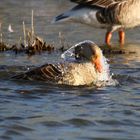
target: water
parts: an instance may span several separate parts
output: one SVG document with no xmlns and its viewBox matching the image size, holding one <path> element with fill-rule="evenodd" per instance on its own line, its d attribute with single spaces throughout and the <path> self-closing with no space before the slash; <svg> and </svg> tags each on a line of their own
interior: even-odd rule
<svg viewBox="0 0 140 140">
<path fill-rule="evenodd" d="M 136 53 L 116 55 L 108 55 L 107 57 L 110 61 L 111 72 L 114 73 L 114 78 L 119 81 L 119 85 L 99 88 L 87 87 L 70 87 L 64 86 L 48 85 L 42 82 L 16 81 L 10 80 L 9 77 L 18 72 L 26 71 L 28 68 L 37 66 L 49 62 L 57 62 L 60 55 L 59 53 L 52 54 L 52 55 L 45 53 L 41 55 L 36 55 L 31 57 L 21 54 L 15 56 L 15 54 L 8 52 L 4 53 L 0 53 L 0 131 L 0 139 L 3 140 L 77 140 L 140 140 L 140 119 L 140 53 L 139 28 L 127 31 L 127 41 L 125 48 L 132 51 L 134 50 Z M 24 19 L 26 26 L 30 26 L 30 21 L 31 9 L 35 9 L 35 27 L 37 34 L 41 36 L 49 42 L 53 41 L 59 45 L 58 34 L 59 31 L 65 33 L 65 37 L 69 44 L 77 43 L 79 41 L 88 39 L 98 43 L 102 43 L 104 39 L 103 35 L 106 31 L 91 28 L 83 25 L 75 24 L 70 24 L 51 25 L 49 24 L 54 16 L 63 11 L 73 6 L 70 2 L 63 0 L 39 0 L 41 1 L 33 0 L 24 0 L 24 4 L 22 0 L 7 0 L 3 1 L 0 1 L 1 8 L 0 9 L 0 18 L 3 24 L 2 28 L 5 35 L 4 39 L 11 43 L 17 41 L 20 34 L 22 37 L 22 22 Z M 10 22 L 15 32 L 9 35 L 7 29 Z M 116 42 L 117 38 L 117 34 L 115 34 L 112 42 Z"/>
</svg>

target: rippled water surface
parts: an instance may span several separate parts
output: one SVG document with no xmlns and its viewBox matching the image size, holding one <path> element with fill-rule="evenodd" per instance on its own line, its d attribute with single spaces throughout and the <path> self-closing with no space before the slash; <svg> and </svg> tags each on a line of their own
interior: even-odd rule
<svg viewBox="0 0 140 140">
<path fill-rule="evenodd" d="M 0 139 L 3 140 L 139 140 L 140 138 L 140 60 L 140 34 L 139 28 L 127 31 L 127 37 L 125 49 L 137 53 L 132 53 L 116 55 L 109 55 L 105 56 L 110 60 L 110 71 L 114 74 L 114 78 L 118 80 L 119 85 L 99 88 L 87 87 L 71 87 L 51 85 L 41 82 L 15 81 L 9 79 L 13 74 L 25 71 L 29 68 L 37 66 L 49 62 L 57 62 L 60 54 L 59 52 L 51 54 L 45 53 L 41 55 L 38 54 L 31 57 L 23 54 L 16 55 L 10 52 L 0 53 Z M 4 40 L 12 44 L 14 42 L 18 41 L 20 36 L 22 37 L 22 22 L 24 19 L 26 26 L 30 27 L 30 22 L 31 10 L 34 9 L 35 15 L 34 19 L 35 21 L 35 32 L 49 42 L 53 42 L 59 46 L 58 35 L 59 31 L 63 32 L 68 43 L 71 44 L 87 39 L 100 43 L 104 42 L 104 30 L 100 30 L 78 24 L 67 24 L 51 25 L 50 23 L 54 16 L 63 11 L 72 7 L 74 5 L 65 0 L 5 0 L 0 2 L 0 20 L 2 23 L 2 29 L 4 33 Z M 10 23 L 15 31 L 14 33 L 8 33 L 7 28 Z M 115 34 L 112 42 L 117 42 L 117 34 Z"/>
</svg>

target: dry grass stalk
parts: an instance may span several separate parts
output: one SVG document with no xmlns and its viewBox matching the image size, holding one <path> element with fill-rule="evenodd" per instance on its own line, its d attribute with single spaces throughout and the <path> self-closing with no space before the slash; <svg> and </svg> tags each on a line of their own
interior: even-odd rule
<svg viewBox="0 0 140 140">
<path fill-rule="evenodd" d="M 33 43 L 34 37 L 34 11 L 32 9 L 31 22 L 31 43 Z"/>
<path fill-rule="evenodd" d="M 24 46 L 26 47 L 27 46 L 26 35 L 26 29 L 24 21 L 23 22 L 23 29 L 24 41 Z"/>
</svg>

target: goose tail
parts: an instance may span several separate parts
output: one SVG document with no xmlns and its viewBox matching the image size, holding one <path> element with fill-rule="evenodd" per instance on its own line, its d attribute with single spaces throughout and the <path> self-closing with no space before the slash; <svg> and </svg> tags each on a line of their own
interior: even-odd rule
<svg viewBox="0 0 140 140">
<path fill-rule="evenodd" d="M 56 23 L 65 22 L 70 20 L 70 15 L 67 14 L 67 13 L 63 13 L 57 16 L 53 19 L 52 23 Z"/>
</svg>

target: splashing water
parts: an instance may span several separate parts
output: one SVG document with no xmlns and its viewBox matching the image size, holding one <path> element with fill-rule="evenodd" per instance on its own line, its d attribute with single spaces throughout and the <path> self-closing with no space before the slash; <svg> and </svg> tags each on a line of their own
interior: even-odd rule
<svg viewBox="0 0 140 140">
<path fill-rule="evenodd" d="M 61 54 L 61 58 L 65 60 L 63 61 L 70 61 L 73 60 L 71 61 L 75 60 L 75 53 L 74 55 L 75 47 L 77 46 L 73 46 L 67 50 L 63 53 Z"/>
<path fill-rule="evenodd" d="M 108 59 L 103 56 L 103 55 L 102 53 L 101 59 L 101 63 L 103 67 L 103 69 L 102 73 L 97 72 L 96 75 L 96 82 L 94 79 L 93 85 L 94 85 L 98 87 L 107 86 L 109 86 L 114 85 L 112 86 L 118 85 L 118 81 L 114 79 L 112 79 L 112 75 L 114 74 L 110 74 L 109 64 L 107 63 Z M 76 62 L 77 60 L 75 58 L 75 49 L 77 46 L 82 44 L 83 43 L 90 43 L 95 44 L 95 43 L 89 40 L 84 40 L 86 41 L 83 41 L 79 43 L 78 43 L 67 50 L 61 55 L 61 58 L 65 59 L 63 60 L 65 61 L 72 62 Z M 95 68 L 91 70 L 92 64 L 88 63 L 90 64 L 84 64 L 84 65 L 88 70 L 92 75 L 92 71 L 95 71 Z M 82 79 L 82 77 L 83 79 L 82 74 L 77 73 L 80 75 L 76 77 L 80 77 L 77 79 Z M 95 74 L 94 72 L 93 74 Z"/>
<path fill-rule="evenodd" d="M 85 43 L 87 43 L 96 44 L 94 42 L 89 40 L 85 40 L 85 41 L 80 42 L 74 45 L 67 50 L 63 53 L 61 54 L 61 58 L 65 60 L 66 61 L 76 61 L 75 58 L 75 49 L 76 47 L 81 45 Z"/>
<path fill-rule="evenodd" d="M 119 84 L 117 80 L 113 79 L 112 80 L 113 73 L 110 72 L 110 70 L 109 65 L 107 61 L 109 60 L 102 55 L 101 64 L 102 62 L 103 68 L 103 72 L 101 73 L 97 73 L 97 78 L 98 76 L 97 80 L 98 79 L 96 83 L 96 86 L 100 87 L 105 86 L 111 86 L 111 85 L 115 86 Z"/>
</svg>

